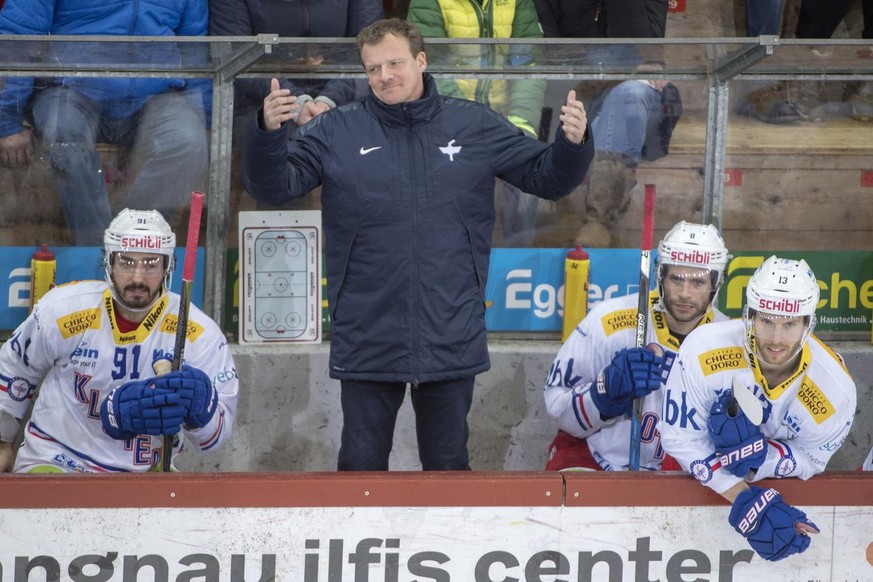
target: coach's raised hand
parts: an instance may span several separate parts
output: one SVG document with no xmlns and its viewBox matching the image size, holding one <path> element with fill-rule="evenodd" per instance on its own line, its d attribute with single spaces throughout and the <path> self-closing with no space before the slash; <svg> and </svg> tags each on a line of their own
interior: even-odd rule
<svg viewBox="0 0 873 582">
<path fill-rule="evenodd" d="M 274 78 L 271 81 L 271 91 L 264 100 L 262 112 L 262 127 L 268 131 L 274 131 L 279 128 L 285 123 L 296 118 L 298 112 L 297 97 L 291 94 L 290 89 L 281 89 L 278 79 Z"/>
<path fill-rule="evenodd" d="M 587 116 L 583 103 L 576 99 L 576 91 L 570 90 L 568 94 L 566 104 L 561 107 L 561 114 L 559 118 L 562 123 L 563 132 L 568 141 L 578 144 L 582 144 L 587 128 Z"/>
</svg>

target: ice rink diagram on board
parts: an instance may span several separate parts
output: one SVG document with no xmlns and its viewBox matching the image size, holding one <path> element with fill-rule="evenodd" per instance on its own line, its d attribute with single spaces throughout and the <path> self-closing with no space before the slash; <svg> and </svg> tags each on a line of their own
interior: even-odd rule
<svg viewBox="0 0 873 582">
<path fill-rule="evenodd" d="M 239 295 L 240 299 L 239 338 L 240 343 L 270 343 L 277 342 L 316 343 L 322 340 L 321 309 L 322 298 L 321 271 L 321 242 L 322 236 L 321 211 L 255 211 L 239 213 L 240 257 Z"/>
</svg>

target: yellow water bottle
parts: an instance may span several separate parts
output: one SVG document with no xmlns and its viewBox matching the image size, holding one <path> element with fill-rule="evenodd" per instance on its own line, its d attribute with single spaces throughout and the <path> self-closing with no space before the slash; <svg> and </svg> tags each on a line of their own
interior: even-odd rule
<svg viewBox="0 0 873 582">
<path fill-rule="evenodd" d="M 562 342 L 566 340 L 581 320 L 586 316 L 587 308 L 590 262 L 588 253 L 583 250 L 578 244 L 575 249 L 568 251 L 565 261 L 564 300 L 564 312 L 562 332 Z"/>
<path fill-rule="evenodd" d="M 42 244 L 41 249 L 34 252 L 32 256 L 31 265 L 31 281 L 30 304 L 29 308 L 31 312 L 35 304 L 46 293 L 55 286 L 56 268 L 56 261 L 55 254 L 49 250 L 46 244 Z"/>
</svg>

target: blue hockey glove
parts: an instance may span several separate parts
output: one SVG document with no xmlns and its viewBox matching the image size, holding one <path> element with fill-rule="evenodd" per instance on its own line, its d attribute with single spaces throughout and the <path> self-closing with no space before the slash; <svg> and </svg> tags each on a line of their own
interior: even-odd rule
<svg viewBox="0 0 873 582">
<path fill-rule="evenodd" d="M 604 417 L 616 417 L 631 413 L 633 399 L 645 396 L 661 387 L 661 369 L 663 358 L 647 348 L 625 348 L 616 355 L 610 364 L 599 373 L 596 382 L 591 389 L 593 402 Z"/>
<path fill-rule="evenodd" d="M 734 476 L 745 477 L 750 470 L 759 468 L 766 461 L 767 443 L 759 427 L 749 421 L 741 409 L 729 406 L 734 395 L 732 389 L 726 389 L 711 407 L 707 428 L 715 449 L 721 456 L 721 465 Z M 735 414 L 731 414 L 732 408 L 736 408 Z"/>
<path fill-rule="evenodd" d="M 199 369 L 185 365 L 181 370 L 172 372 L 152 379 L 153 384 L 158 388 L 170 391 L 178 395 L 181 404 L 185 411 L 184 424 L 190 428 L 199 428 L 205 426 L 212 418 L 216 412 L 218 401 L 218 394 L 208 376 Z"/>
<path fill-rule="evenodd" d="M 179 396 L 168 390 L 152 388 L 152 379 L 128 382 L 114 389 L 101 404 L 101 418 L 104 430 L 111 438 L 122 440 L 139 434 L 156 435 L 171 435 L 179 432 L 184 418 L 185 410 L 180 404 Z"/>
<path fill-rule="evenodd" d="M 753 549 L 764 559 L 770 561 L 777 561 L 797 553 L 801 553 L 807 549 L 810 543 L 810 536 L 797 532 L 796 523 L 802 523 L 813 528 L 817 534 L 818 528 L 814 523 L 808 520 L 805 513 L 783 502 L 780 494 L 774 488 L 764 489 L 753 486 L 736 497 L 729 515 L 729 522 L 737 532 L 746 537 Z"/>
</svg>

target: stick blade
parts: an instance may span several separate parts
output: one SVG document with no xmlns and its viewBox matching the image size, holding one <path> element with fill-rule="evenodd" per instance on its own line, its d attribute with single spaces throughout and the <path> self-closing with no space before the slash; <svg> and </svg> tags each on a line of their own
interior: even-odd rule
<svg viewBox="0 0 873 582">
<path fill-rule="evenodd" d="M 760 425 L 763 420 L 763 407 L 761 403 L 758 399 L 752 392 L 738 377 L 734 377 L 732 383 L 734 399 L 749 421 L 756 425 Z"/>
</svg>

